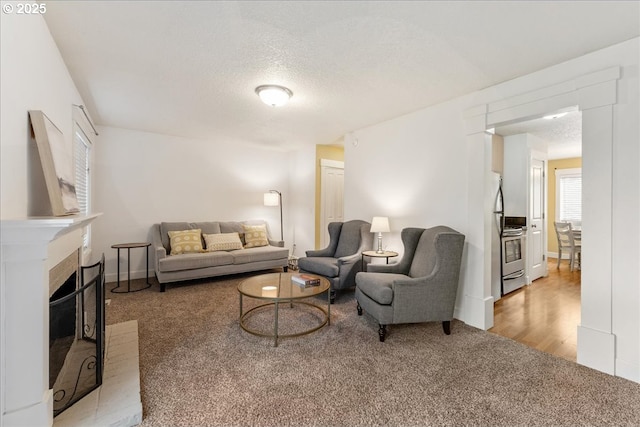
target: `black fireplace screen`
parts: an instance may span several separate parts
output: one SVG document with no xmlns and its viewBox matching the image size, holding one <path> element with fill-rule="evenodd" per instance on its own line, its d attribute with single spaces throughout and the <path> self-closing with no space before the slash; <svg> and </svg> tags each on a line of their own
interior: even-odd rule
<svg viewBox="0 0 640 427">
<path fill-rule="evenodd" d="M 102 378 L 104 362 L 105 300 L 104 273 L 104 253 L 101 260 L 93 265 L 79 267 L 79 286 L 76 287 L 76 272 L 51 296 L 49 307 L 50 327 L 49 344 L 49 386 L 53 389 L 54 407 L 54 416 L 59 414 L 102 384 Z"/>
</svg>

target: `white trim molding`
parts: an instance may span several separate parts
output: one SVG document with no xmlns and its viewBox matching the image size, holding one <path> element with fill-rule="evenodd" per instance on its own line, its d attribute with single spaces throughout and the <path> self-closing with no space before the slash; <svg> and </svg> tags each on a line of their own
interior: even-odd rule
<svg viewBox="0 0 640 427">
<path fill-rule="evenodd" d="M 583 236 L 583 256 L 581 309 L 581 323 L 578 329 L 578 363 L 612 374 L 615 373 L 615 338 L 612 327 L 612 207 L 613 203 L 612 186 L 612 161 L 614 126 L 614 114 L 613 107 L 617 102 L 617 85 L 621 75 L 621 67 L 612 67 L 525 93 L 470 108 L 464 113 L 468 147 L 472 152 L 479 153 L 473 146 L 480 141 L 479 135 L 497 126 L 543 117 L 548 114 L 576 108 L 582 111 L 583 159 L 583 183 L 590 195 L 583 200 L 583 225 L 586 231 Z M 482 275 L 485 283 L 473 283 L 474 289 L 468 291 L 474 298 L 466 297 L 471 305 L 473 299 L 482 300 L 490 296 L 489 270 Z M 474 304 L 479 308 L 484 305 L 484 316 L 474 315 L 473 326 L 480 327 L 493 324 L 493 307 L 486 304 Z M 485 240 L 474 242 L 485 249 L 483 268 L 490 268 L 490 243 Z M 468 194 L 468 205 L 471 212 L 480 205 L 475 194 Z M 469 172 L 469 183 L 483 178 L 478 170 Z M 485 209 L 485 228 L 489 224 L 492 213 Z M 484 198 L 493 197 L 485 191 Z M 597 255 L 595 250 L 590 251 L 589 248 L 598 248 Z M 484 298 L 477 298 L 481 291 Z M 484 174 L 491 173 L 485 168 Z M 483 322 L 478 319 L 490 319 Z"/>
</svg>

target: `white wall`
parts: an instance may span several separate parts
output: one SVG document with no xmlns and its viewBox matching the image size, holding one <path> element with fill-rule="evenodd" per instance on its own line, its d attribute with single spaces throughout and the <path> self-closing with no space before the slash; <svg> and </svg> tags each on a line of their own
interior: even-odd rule
<svg viewBox="0 0 640 427">
<path fill-rule="evenodd" d="M 466 228 L 466 145 L 464 139 L 451 138 L 452 130 L 464 126 L 463 117 L 455 113 L 461 108 L 461 104 L 455 102 L 442 105 L 434 109 L 427 109 L 367 128 L 356 131 L 345 140 L 345 218 L 371 221 L 373 216 L 388 216 L 392 233 L 383 235 L 383 245 L 387 250 L 404 251 L 399 235 L 402 229 L 409 226 L 424 227 L 445 224 L 457 229 Z M 352 144 L 357 139 L 357 145 Z"/>
<path fill-rule="evenodd" d="M 530 153 L 527 133 L 504 137 L 504 144 L 503 188 L 504 198 L 504 210 L 506 216 L 519 216 L 528 217 L 527 211 L 528 203 L 528 169 Z"/>
<path fill-rule="evenodd" d="M 42 110 L 62 132 L 71 150 L 72 144 L 72 124 L 73 104 L 82 104 L 82 101 L 43 18 L 39 15 L 2 14 L 1 14 L 0 85 L 1 98 L 0 107 L 0 217 L 4 219 L 15 218 L 22 218 L 28 215 L 44 214 L 34 210 L 29 200 L 30 195 L 35 198 L 47 198 L 46 188 L 38 186 L 38 194 L 32 194 L 30 181 L 38 177 L 39 171 L 30 169 L 40 167 L 35 149 L 35 144 L 30 143 L 30 130 L 28 110 Z"/>
<path fill-rule="evenodd" d="M 33 183 L 36 178 L 43 179 L 35 149 L 35 143 L 31 142 L 28 110 L 42 110 L 59 127 L 71 149 L 72 143 L 72 130 L 73 104 L 83 104 L 81 99 L 43 18 L 39 15 L 22 15 L 1 13 L 0 18 L 0 65 L 0 219 L 22 219 L 29 215 L 43 214 L 35 209 L 49 204 L 36 202 L 48 197 L 42 181 L 39 186 Z M 3 259 L 0 281 L 0 359 L 4 364 L 6 352 L 5 313 L 6 280 Z M 5 417 L 6 379 L 5 366 L 0 366 L 0 425 Z"/>
<path fill-rule="evenodd" d="M 99 127 L 100 143 L 95 145 L 94 188 L 93 211 L 104 213 L 92 226 L 92 246 L 95 253 L 105 253 L 107 282 L 116 280 L 116 251 L 110 245 L 128 242 L 151 241 L 151 225 L 164 221 L 217 221 L 259 219 L 267 219 L 273 237 L 280 238 L 279 208 L 263 206 L 263 194 L 271 189 L 281 191 L 283 195 L 286 246 L 291 247 L 292 225 L 287 222 L 288 169 L 289 163 L 287 153 L 258 147 L 212 140 L 197 140 L 108 127 Z M 144 277 L 144 250 L 131 250 L 132 278 Z M 126 278 L 126 258 L 121 250 L 121 280 Z M 150 265 L 153 265 L 153 251 L 150 251 Z"/>
<path fill-rule="evenodd" d="M 316 155 L 316 147 L 311 145 L 290 154 L 290 166 L 289 182 L 290 194 L 282 196 L 287 198 L 284 204 L 288 207 L 289 214 L 285 228 L 289 225 L 292 229 L 292 237 L 291 241 L 296 247 L 291 249 L 293 255 L 300 257 L 305 255 L 305 250 L 315 247 L 315 189 L 316 171 L 315 167 Z"/>
<path fill-rule="evenodd" d="M 637 119 L 640 115 L 638 81 L 639 38 L 629 41 L 472 94 L 386 122 L 352 132 L 359 144 L 345 144 L 345 162 L 350 171 L 345 177 L 345 216 L 366 218 L 384 214 L 390 216 L 396 246 L 397 234 L 405 226 L 427 226 L 442 223 L 453 227 L 466 235 L 464 266 L 456 311 L 457 317 L 472 325 L 483 328 L 492 327 L 492 318 L 481 314 L 493 309 L 487 270 L 490 266 L 485 256 L 491 244 L 487 240 L 485 213 L 491 158 L 490 140 L 480 134 L 468 138 L 469 111 L 480 105 L 522 95 L 616 66 L 622 67 L 622 76 L 618 83 L 618 102 L 613 109 L 613 157 L 611 167 L 605 169 L 614 172 L 607 177 L 593 167 L 591 172 L 594 179 L 611 180 L 613 192 L 603 198 L 613 199 L 611 249 L 599 252 L 598 259 L 613 259 L 613 273 L 608 285 L 593 283 L 583 287 L 583 303 L 582 324 L 594 329 L 601 325 L 604 331 L 615 338 L 615 374 L 640 382 L 640 278 L 637 266 L 640 256 L 638 241 L 627 237 L 639 235 L 639 174 L 637 169 L 639 132 Z M 603 293 L 611 295 L 611 329 L 600 317 L 601 308 L 591 297 Z M 578 341 L 579 352 L 599 353 L 599 348 L 587 348 Z M 600 246 L 597 237 L 593 247 L 607 247 L 606 243 Z M 478 111 L 478 117 L 485 120 L 484 111 Z"/>
</svg>

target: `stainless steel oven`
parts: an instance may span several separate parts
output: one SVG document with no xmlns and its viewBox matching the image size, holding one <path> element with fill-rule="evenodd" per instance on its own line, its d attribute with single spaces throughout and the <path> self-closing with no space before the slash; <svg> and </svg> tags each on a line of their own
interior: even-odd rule
<svg viewBox="0 0 640 427">
<path fill-rule="evenodd" d="M 502 269 L 503 295 L 511 292 L 523 286 L 526 281 L 525 272 L 524 235 L 524 231 L 522 227 L 512 226 L 514 227 L 505 226 L 501 237 L 502 245 Z"/>
</svg>

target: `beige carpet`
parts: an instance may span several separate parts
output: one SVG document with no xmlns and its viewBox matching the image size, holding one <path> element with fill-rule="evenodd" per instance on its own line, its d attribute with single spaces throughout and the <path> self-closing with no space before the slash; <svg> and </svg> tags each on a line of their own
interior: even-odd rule
<svg viewBox="0 0 640 427">
<path fill-rule="evenodd" d="M 107 311 L 108 324 L 138 319 L 141 383 L 144 415 L 142 426 L 431 426 L 587 426 L 640 426 L 640 385 L 620 378 L 612 377 L 455 321 L 450 336 L 445 336 L 439 323 L 391 326 L 385 343 L 379 343 L 376 323 L 368 315 L 357 316 L 352 292 L 339 297 L 331 309 L 331 325 L 304 337 L 284 339 L 276 349 L 272 340 L 248 334 L 240 329 L 237 285 L 247 274 L 168 286 L 167 293 L 160 293 L 158 284 L 141 292 L 126 294 L 106 294 L 112 300 Z M 318 320 L 313 312 L 283 309 L 282 327 L 291 331 Z M 253 319 L 255 327 L 270 328 L 269 313 L 263 312 Z"/>
</svg>

